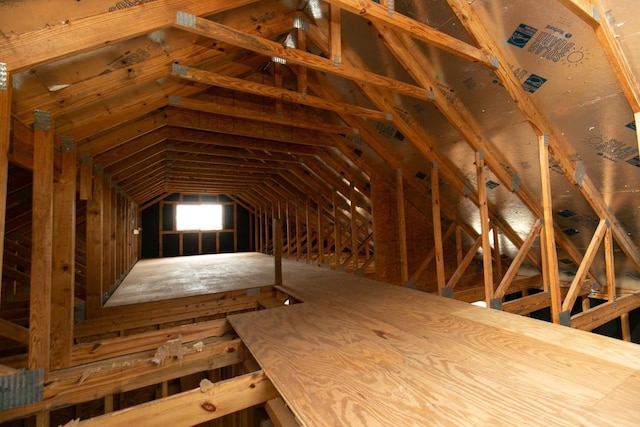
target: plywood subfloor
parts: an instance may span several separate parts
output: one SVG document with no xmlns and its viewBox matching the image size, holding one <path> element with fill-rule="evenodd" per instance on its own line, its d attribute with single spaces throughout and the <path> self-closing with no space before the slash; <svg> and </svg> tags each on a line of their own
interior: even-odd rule
<svg viewBox="0 0 640 427">
<path fill-rule="evenodd" d="M 104 306 L 116 306 L 183 297 L 216 293 L 274 285 L 274 261 L 273 257 L 257 253 L 236 253 L 234 254 L 223 254 L 140 260 L 134 267 L 109 299 Z"/>
<path fill-rule="evenodd" d="M 284 286 L 305 303 L 230 316 L 229 320 L 300 422 L 306 426 L 443 426 L 551 425 L 637 426 L 640 419 L 640 346 L 511 314 L 483 308 L 300 263 L 284 262 Z"/>
</svg>

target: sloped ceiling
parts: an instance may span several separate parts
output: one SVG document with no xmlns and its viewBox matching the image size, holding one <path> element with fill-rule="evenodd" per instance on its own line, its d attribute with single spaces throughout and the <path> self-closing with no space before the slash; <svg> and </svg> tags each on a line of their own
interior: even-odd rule
<svg viewBox="0 0 640 427">
<path fill-rule="evenodd" d="M 640 21 L 634 0 L 406 0 L 378 3 L 364 0 L 296 1 L 82 1 L 19 0 L 0 2 L 0 57 L 11 73 L 13 93 L 13 163 L 29 168 L 29 133 L 35 108 L 52 112 L 57 137 L 73 136 L 80 161 L 99 165 L 114 183 L 141 205 L 173 192 L 224 192 L 252 204 L 311 197 L 337 189 L 347 197 L 352 182 L 365 206 L 369 205 L 368 180 L 373 173 L 392 181 L 396 169 L 402 168 L 408 184 L 423 195 L 428 191 L 431 168 L 437 163 L 447 217 L 480 231 L 477 204 L 476 151 L 480 150 L 487 167 L 487 189 L 492 220 L 500 225 L 502 250 L 512 257 L 516 251 L 513 235 L 524 240 L 542 211 L 538 137 L 546 132 L 552 157 L 551 180 L 561 272 L 571 278 L 601 219 L 611 224 L 615 240 L 617 280 L 620 286 L 639 290 L 640 172 L 634 113 L 639 112 L 637 79 L 640 63 Z M 604 278 L 604 255 L 601 249 L 594 267 L 595 277 Z M 331 36 L 331 22 L 341 26 L 339 50 Z M 193 14 L 207 19 L 190 23 Z M 176 10 L 189 13 L 177 18 Z"/>
</svg>

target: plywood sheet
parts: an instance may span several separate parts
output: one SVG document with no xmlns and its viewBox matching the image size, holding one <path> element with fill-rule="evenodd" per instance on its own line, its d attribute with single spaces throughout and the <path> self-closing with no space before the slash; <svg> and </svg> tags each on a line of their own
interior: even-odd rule
<svg viewBox="0 0 640 427">
<path fill-rule="evenodd" d="M 308 426 L 335 425 L 631 425 L 640 418 L 640 409 L 614 398 L 626 392 L 633 394 L 640 368 L 640 349 L 635 345 L 506 313 L 485 309 L 419 292 L 295 263 L 285 263 L 285 285 L 306 303 L 231 316 L 229 320 L 301 423 Z"/>
</svg>

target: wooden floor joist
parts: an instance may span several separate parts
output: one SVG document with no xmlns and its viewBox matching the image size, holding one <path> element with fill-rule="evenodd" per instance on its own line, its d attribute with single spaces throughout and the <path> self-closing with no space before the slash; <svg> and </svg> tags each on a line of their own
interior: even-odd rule
<svg viewBox="0 0 640 427">
<path fill-rule="evenodd" d="M 199 388 L 145 404 L 108 414 L 81 422 L 79 426 L 99 426 L 146 425 L 150 418 L 160 425 L 183 426 L 187 427 L 209 421 L 270 400 L 278 396 L 277 391 L 263 372 L 259 371 L 217 383 L 213 383 Z"/>
</svg>

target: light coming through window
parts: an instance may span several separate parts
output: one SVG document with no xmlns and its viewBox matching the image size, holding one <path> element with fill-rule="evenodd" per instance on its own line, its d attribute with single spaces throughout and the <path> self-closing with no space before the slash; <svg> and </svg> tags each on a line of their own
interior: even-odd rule
<svg viewBox="0 0 640 427">
<path fill-rule="evenodd" d="M 191 230 L 221 230 L 223 222 L 222 219 L 222 205 L 214 204 L 184 204 L 177 205 L 176 216 L 176 227 L 178 231 Z"/>
</svg>

